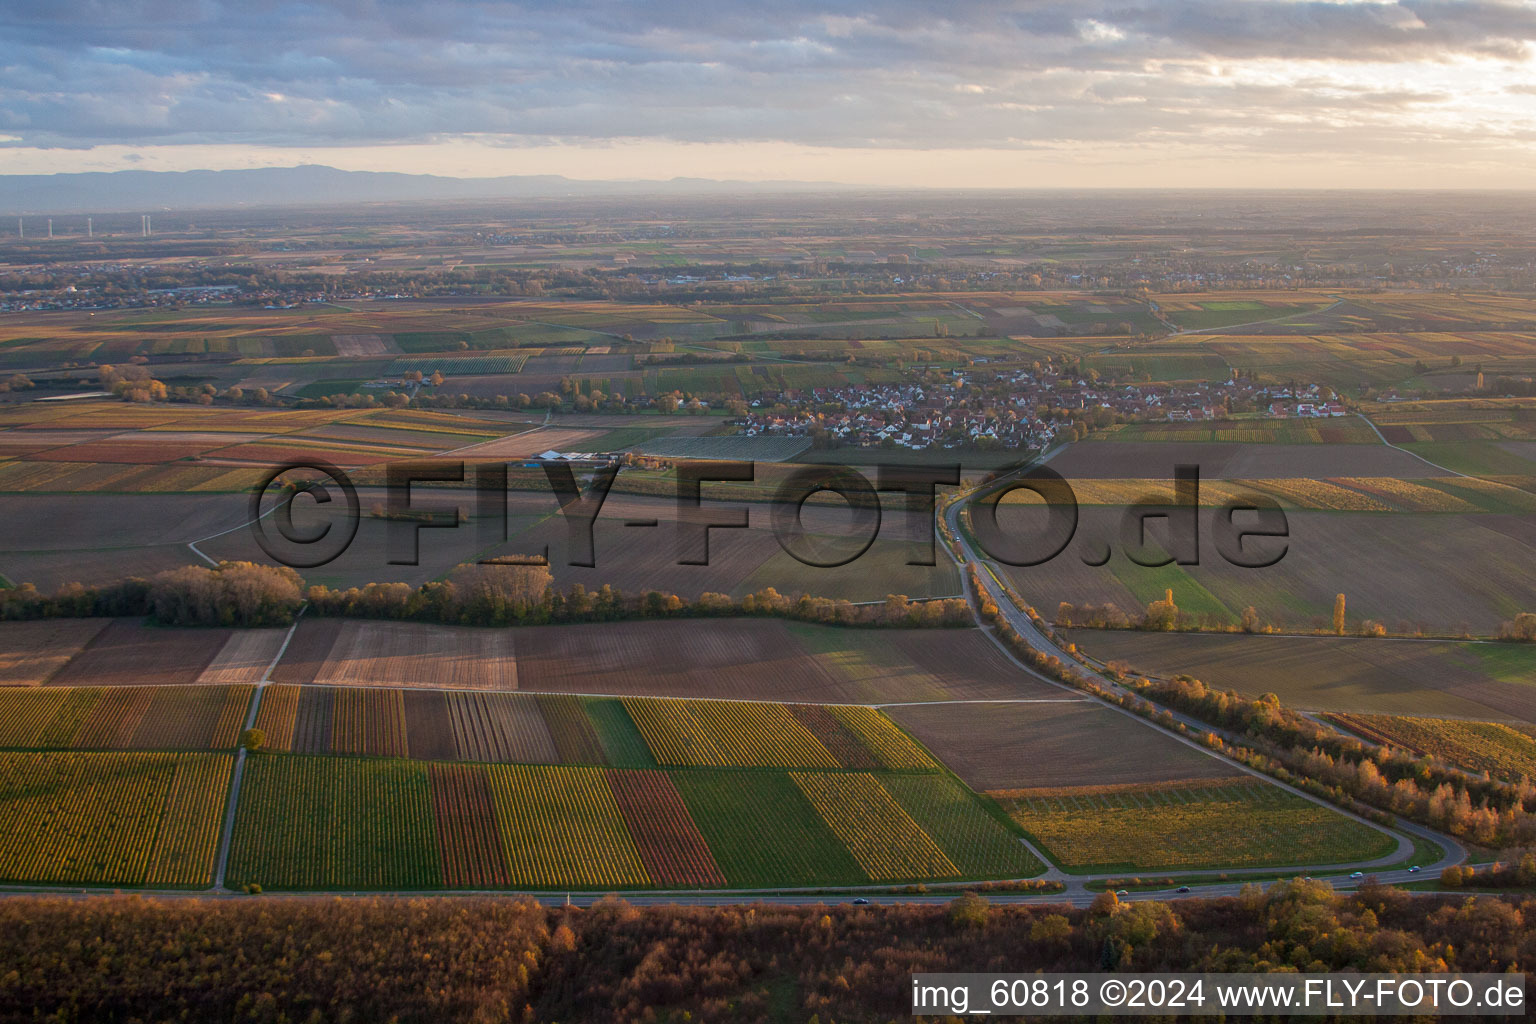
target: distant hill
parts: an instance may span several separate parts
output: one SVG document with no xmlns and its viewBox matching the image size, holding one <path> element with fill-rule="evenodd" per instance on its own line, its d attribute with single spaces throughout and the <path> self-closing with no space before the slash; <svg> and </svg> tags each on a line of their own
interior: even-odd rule
<svg viewBox="0 0 1536 1024">
<path fill-rule="evenodd" d="M 133 212 L 172 209 L 473 199 L 510 199 L 539 197 L 796 191 L 842 189 L 850 186 L 821 182 L 771 181 L 725 181 L 695 178 L 613 181 L 571 179 L 557 175 L 529 175 L 488 178 L 461 178 L 405 173 L 346 171 L 318 164 L 293 167 L 181 172 L 137 171 L 66 173 L 47 175 L 0 175 L 0 212 L 12 215 L 75 212 Z"/>
</svg>

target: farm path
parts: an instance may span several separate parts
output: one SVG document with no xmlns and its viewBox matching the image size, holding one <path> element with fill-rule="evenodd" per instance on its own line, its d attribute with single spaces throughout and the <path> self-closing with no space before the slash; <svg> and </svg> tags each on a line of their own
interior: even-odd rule
<svg viewBox="0 0 1536 1024">
<path fill-rule="evenodd" d="M 1297 865 L 1295 871 L 1357 870 L 1403 862 L 1413 855 L 1415 844 L 1410 835 L 1437 845 L 1443 854 L 1434 864 L 1421 866 L 1427 871 L 1465 862 L 1469 854 L 1457 841 L 1422 826 L 1400 820 L 1393 831 L 1205 747 L 1173 729 L 1166 728 L 1112 702 L 1089 696 L 1092 700 L 1148 728 L 1155 729 L 1174 740 L 1225 763 L 1239 771 L 1392 837 L 1397 847 L 1391 854 L 1365 862 L 1325 866 Z M 965 557 L 953 556 L 963 569 L 972 564 L 978 568 L 977 578 L 1015 631 L 1036 651 L 1070 662 L 1071 655 L 1054 644 L 1012 600 L 991 564 L 974 549 L 968 537 L 959 529 L 959 512 L 974 494 L 940 509 L 952 536 L 956 537 Z M 1043 675 L 1021 662 L 972 607 L 977 623 L 1020 670 L 1066 693 L 1081 697 L 1083 692 Z M 1223 731 L 1172 709 L 1158 708 L 1171 714 L 1175 721 L 1198 733 L 1213 732 L 1227 739 L 1234 738 Z M 1097 682 L 1116 692 L 1129 695 L 1129 691 L 1105 676 Z M 1245 872 L 1253 874 L 1276 874 L 1275 868 Z M 1064 445 L 1045 456 L 1042 463 L 1065 449 Z M 1006 475 L 991 487 L 1003 486 L 1007 479 Z M 1072 876 L 1085 882 L 1094 876 Z M 1230 870 L 1229 875 L 1243 874 L 1241 870 Z"/>
<path fill-rule="evenodd" d="M 197 545 L 203 542 L 215 539 L 246 528 L 274 513 L 283 502 L 279 501 L 274 503 L 268 511 L 251 519 L 224 530 L 187 542 L 186 546 L 202 559 L 210 565 L 216 566 L 220 564 L 201 550 Z M 291 495 L 288 501 L 292 500 Z"/>
<path fill-rule="evenodd" d="M 214 883 L 214 891 L 226 891 L 225 881 L 238 803 L 247 753 L 245 746 L 241 744 L 237 751 L 217 856 Z M 271 682 L 271 675 L 290 644 L 306 606 L 302 604 L 281 645 L 255 687 L 243 729 L 248 730 L 254 728 L 264 688 Z"/>
<path fill-rule="evenodd" d="M 1361 412 L 1360 418 L 1371 428 L 1383 445 L 1405 453 L 1436 470 L 1459 477 L 1470 479 L 1481 479 L 1434 463 L 1420 455 L 1392 443 L 1387 440 L 1375 423 Z"/>
</svg>

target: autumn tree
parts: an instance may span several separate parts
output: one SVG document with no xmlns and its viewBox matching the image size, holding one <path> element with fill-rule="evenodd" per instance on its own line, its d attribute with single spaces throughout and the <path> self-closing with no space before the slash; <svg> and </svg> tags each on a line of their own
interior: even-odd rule
<svg viewBox="0 0 1536 1024">
<path fill-rule="evenodd" d="M 1344 593 L 1338 593 L 1335 599 L 1332 617 L 1334 635 L 1343 636 L 1345 631 L 1346 621 L 1346 599 Z"/>
</svg>

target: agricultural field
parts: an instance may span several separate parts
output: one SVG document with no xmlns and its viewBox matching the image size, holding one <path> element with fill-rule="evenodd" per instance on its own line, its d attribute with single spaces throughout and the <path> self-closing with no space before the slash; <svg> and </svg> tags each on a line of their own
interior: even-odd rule
<svg viewBox="0 0 1536 1024">
<path fill-rule="evenodd" d="M 1532 683 L 1536 676 L 1536 649 L 1520 644 L 1433 642 L 1327 637 L 1290 637 L 1234 634 L 1182 634 L 1073 630 L 1071 636 L 1088 655 L 1105 662 L 1121 662 L 1137 673 L 1167 677 L 1187 673 L 1216 688 L 1235 690 L 1251 698 L 1272 691 L 1288 706 L 1306 710 L 1361 714 L 1462 718 L 1536 724 Z"/>
<path fill-rule="evenodd" d="M 1231 778 L 1238 770 L 1200 749 L 1149 728 L 1129 716 L 1060 689 L 1056 698 L 1031 702 L 911 705 L 886 708 L 887 715 L 975 790 L 990 792 L 1026 789 Z"/>
<path fill-rule="evenodd" d="M 462 689 L 510 690 L 519 688 L 513 631 L 414 624 L 347 621 L 334 622 L 314 619 L 301 622 L 289 647 L 293 663 L 285 656 L 274 678 L 331 685 L 408 686 Z M 332 632 L 335 636 L 321 659 L 312 657 Z M 298 667 L 319 662 L 312 676 Z"/>
<path fill-rule="evenodd" d="M 1076 871 L 1159 870 L 1347 864 L 1387 856 L 1397 847 L 1394 837 L 1264 782 L 1245 778 L 1200 784 L 1046 787 L 1007 795 L 1004 802 L 1012 817 L 1061 864 Z"/>
<path fill-rule="evenodd" d="M 1214 614 L 1213 626 L 1236 627 L 1241 610 L 1252 605 L 1263 623 L 1290 630 L 1328 629 L 1336 594 L 1346 594 L 1348 631 L 1357 632 L 1369 619 L 1396 633 L 1483 637 L 1496 634 L 1502 623 L 1536 606 L 1536 583 L 1519 568 L 1536 555 L 1536 532 L 1530 528 L 1528 514 L 1436 512 L 1346 512 L 1291 508 L 1285 511 L 1287 534 L 1283 540 L 1250 539 L 1244 548 L 1280 560 L 1262 568 L 1247 568 L 1229 563 L 1216 550 L 1217 509 L 1200 512 L 1200 564 L 1149 568 L 1130 562 L 1122 538 L 1123 510 L 1107 506 L 1082 506 L 1070 550 L 1037 567 L 1004 567 L 998 572 L 1030 603 L 1050 618 L 1063 600 L 1075 605 L 1111 603 L 1127 614 L 1140 615 L 1148 601 L 1172 585 L 1176 605 L 1201 614 Z M 1025 531 L 1032 521 L 1023 510 L 999 516 L 1005 530 Z M 1147 532 L 1154 558 L 1165 526 L 1154 520 Z M 1110 551 L 1108 564 L 1090 567 L 1084 558 Z M 1384 501 L 1353 490 L 1360 500 Z"/>
<path fill-rule="evenodd" d="M 1287 318 L 1317 311 L 1328 305 L 1327 301 L 1298 304 L 1278 299 L 1215 299 L 1204 301 L 1194 301 L 1180 297 L 1170 298 L 1159 298 L 1158 305 L 1169 320 L 1185 330 L 1206 330 Z"/>
<path fill-rule="evenodd" d="M 768 463 L 789 461 L 810 447 L 810 439 L 791 437 L 752 437 L 735 435 L 714 437 L 677 437 L 644 442 L 637 446 L 636 451 L 640 454 L 659 458 L 751 461 Z"/>
<path fill-rule="evenodd" d="M 524 628 L 516 633 L 519 685 L 522 690 L 617 694 L 622 696 L 709 697 L 816 703 L 867 703 L 1030 696 L 1055 692 L 1022 674 L 977 630 L 850 629 L 759 619 L 712 620 L 704 630 L 697 621 L 636 622 Z"/>
<path fill-rule="evenodd" d="M 1377 443 L 1331 444 L 1237 443 L 1216 441 L 1169 444 L 1155 442 L 1086 440 L 1069 446 L 1051 460 L 1050 467 L 1069 481 L 1095 479 L 1154 478 L 1172 481 L 1175 464 L 1197 464 L 1202 482 L 1224 480 L 1316 479 L 1350 476 L 1413 479 L 1440 475 L 1412 455 Z"/>
<path fill-rule="evenodd" d="M 33 686 L 45 683 L 109 624 L 106 619 L 56 619 L 30 622 L 0 622 L 0 686 Z"/>
<path fill-rule="evenodd" d="M 148 686 L 0 688 L 0 748 L 29 749 L 177 750 L 207 750 L 234 749 L 255 689 L 249 685 L 209 685 L 193 687 Z"/>
<path fill-rule="evenodd" d="M 228 629 L 165 629 L 148 626 L 136 620 L 115 619 L 99 632 L 82 651 L 55 672 L 47 681 L 49 685 L 125 685 L 148 684 L 171 685 L 197 683 L 237 635 Z M 242 636 L 238 648 L 243 651 L 249 642 Z"/>
<path fill-rule="evenodd" d="M 203 888 L 213 883 L 213 861 L 234 758 L 227 754 L 9 752 L 0 754 L 0 878 L 12 884 L 145 886 Z"/>
<path fill-rule="evenodd" d="M 1026 877 L 1042 869 L 1004 822 L 947 777 L 714 769 L 649 770 L 567 766 L 449 764 L 273 754 L 251 757 L 236 818 L 229 884 L 256 883 L 275 890 L 493 888 L 592 890 L 846 884 L 989 876 Z"/>
<path fill-rule="evenodd" d="M 583 697 L 563 694 L 518 694 L 273 684 L 263 688 L 254 726 L 265 734 L 264 749 L 307 754 L 366 755 L 440 761 L 605 765 L 617 768 L 710 767 L 847 768 L 929 773 L 940 770 L 929 755 L 876 709 L 860 706 L 791 704 L 739 701 Z M 0 727 L 0 746 L 69 745 L 69 743 L 2 742 L 10 734 Z M 53 705 L 72 710 L 78 702 L 42 693 Z M 44 725 L 17 726 L 18 735 L 30 736 Z M 243 714 L 251 692 L 245 687 L 239 709 Z M 227 701 L 233 707 L 237 696 L 233 689 Z M 9 695 L 0 690 L 0 708 Z"/>
<path fill-rule="evenodd" d="M 1279 419 L 1248 419 L 1193 423 L 1163 423 L 1157 422 L 1121 424 L 1110 427 L 1094 438 L 1124 443 L 1169 443 L 1192 444 L 1225 443 L 1260 444 L 1370 444 L 1379 442 L 1369 425 L 1357 415 L 1323 420 L 1295 418 Z"/>
<path fill-rule="evenodd" d="M 1332 723 L 1367 740 L 1419 755 L 1433 756 L 1474 773 L 1483 772 L 1508 781 L 1536 778 L 1536 729 L 1529 725 L 1517 727 L 1501 723 L 1398 716 L 1331 713 L 1324 716 Z"/>
</svg>

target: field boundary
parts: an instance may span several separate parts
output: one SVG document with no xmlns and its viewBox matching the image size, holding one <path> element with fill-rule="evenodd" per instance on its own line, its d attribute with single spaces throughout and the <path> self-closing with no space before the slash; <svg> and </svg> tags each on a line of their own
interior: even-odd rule
<svg viewBox="0 0 1536 1024">
<path fill-rule="evenodd" d="M 225 891 L 225 883 L 241 784 L 242 783 L 247 752 L 243 744 L 238 744 L 218 850 L 213 888 L 217 891 Z M 263 690 L 271 681 L 271 674 L 283 657 L 295 633 L 308 603 L 300 607 L 278 650 L 254 688 L 243 730 L 253 729 L 258 714 Z"/>
</svg>

